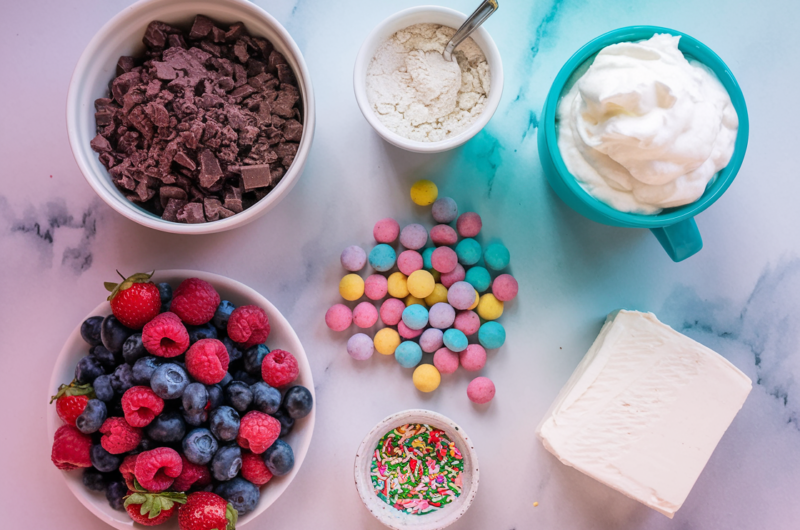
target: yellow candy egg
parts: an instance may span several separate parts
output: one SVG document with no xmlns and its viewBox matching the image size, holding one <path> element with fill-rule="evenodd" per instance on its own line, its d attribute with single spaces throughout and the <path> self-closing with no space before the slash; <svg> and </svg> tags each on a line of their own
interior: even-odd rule
<svg viewBox="0 0 800 530">
<path fill-rule="evenodd" d="M 480 297 L 480 302 L 478 303 L 477 310 L 478 315 L 485 320 L 495 320 L 503 314 L 504 307 L 504 303 L 496 298 L 493 294 L 487 293 Z"/>
<path fill-rule="evenodd" d="M 392 328 L 382 328 L 375 334 L 374 341 L 375 349 L 380 353 L 384 355 L 392 355 L 401 342 L 398 332 Z"/>
<path fill-rule="evenodd" d="M 345 300 L 352 301 L 358 300 L 364 293 L 365 284 L 363 279 L 357 274 L 348 274 L 341 279 L 339 286 L 339 290 L 341 295 Z"/>
<path fill-rule="evenodd" d="M 431 273 L 425 270 L 417 270 L 411 274 L 408 278 L 407 284 L 409 293 L 415 297 L 420 298 L 424 298 L 433 293 L 436 283 Z"/>
<path fill-rule="evenodd" d="M 420 364 L 414 371 L 412 376 L 415 387 L 422 392 L 431 392 L 437 389 L 441 381 L 441 375 L 435 366 L 428 364 Z"/>
<path fill-rule="evenodd" d="M 432 205 L 436 200 L 438 196 L 438 189 L 436 185 L 429 180 L 418 180 L 411 188 L 410 193 L 412 201 L 416 204 L 422 206 Z"/>
<path fill-rule="evenodd" d="M 436 283 L 433 291 L 429 296 L 425 297 L 425 301 L 428 306 L 432 307 L 434 304 L 442 302 L 447 302 L 447 296 L 448 290 L 444 285 L 440 283 Z"/>
<path fill-rule="evenodd" d="M 472 310 L 473 310 L 479 305 L 480 297 L 479 293 L 476 290 L 475 295 L 475 299 L 473 304 L 467 309 Z"/>
<path fill-rule="evenodd" d="M 395 298 L 405 298 L 409 293 L 407 285 L 407 276 L 400 272 L 395 272 L 388 277 L 388 294 Z"/>
<path fill-rule="evenodd" d="M 427 307 L 427 306 L 424 299 L 419 298 L 412 296 L 414 295 L 408 295 L 404 300 L 404 302 L 407 307 L 414 304 L 418 304 L 424 306 L 422 307 Z"/>
</svg>

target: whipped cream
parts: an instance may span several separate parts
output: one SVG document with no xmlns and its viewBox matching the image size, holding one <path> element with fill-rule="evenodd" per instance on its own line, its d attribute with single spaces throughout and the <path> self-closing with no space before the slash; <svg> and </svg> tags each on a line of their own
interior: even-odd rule
<svg viewBox="0 0 800 530">
<path fill-rule="evenodd" d="M 645 41 L 614 44 L 600 51 L 589 68 L 575 83 L 559 103 L 557 114 L 559 150 L 568 169 L 589 194 L 619 211 L 646 215 L 659 213 L 662 209 L 689 204 L 700 198 L 709 182 L 731 159 L 738 130 L 738 117 L 727 92 L 713 72 L 698 62 L 688 61 L 678 49 L 680 36 L 658 34 Z"/>
</svg>

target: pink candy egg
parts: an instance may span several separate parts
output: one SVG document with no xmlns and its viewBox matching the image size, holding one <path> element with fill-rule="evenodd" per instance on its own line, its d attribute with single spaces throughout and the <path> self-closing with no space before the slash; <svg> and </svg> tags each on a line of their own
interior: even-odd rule
<svg viewBox="0 0 800 530">
<path fill-rule="evenodd" d="M 380 316 L 381 320 L 385 325 L 390 326 L 397 325 L 401 320 L 403 312 L 406 306 L 401 300 L 394 298 L 389 298 L 382 303 L 380 310 Z"/>
<path fill-rule="evenodd" d="M 389 244 L 394 242 L 398 237 L 400 233 L 400 227 L 397 221 L 391 218 L 385 218 L 378 221 L 375 225 L 373 231 L 373 236 L 378 243 L 384 243 Z"/>
<path fill-rule="evenodd" d="M 417 250 L 423 248 L 427 242 L 428 236 L 427 230 L 421 224 L 411 224 L 404 227 L 400 234 L 400 241 L 401 245 L 410 250 Z"/>
<path fill-rule="evenodd" d="M 496 277 L 492 284 L 492 292 L 497 299 L 504 302 L 509 301 L 516 297 L 518 290 L 518 282 L 510 274 L 503 274 Z"/>
<path fill-rule="evenodd" d="M 366 265 L 367 259 L 367 254 L 361 247 L 354 245 L 346 248 L 342 253 L 340 259 L 343 268 L 351 272 L 358 272 Z"/>
<path fill-rule="evenodd" d="M 472 285 L 464 281 L 460 281 L 453 284 L 448 290 L 448 303 L 456 309 L 463 310 L 469 309 L 475 303 L 476 292 Z"/>
<path fill-rule="evenodd" d="M 468 336 L 472 335 L 478 332 L 481 324 L 479 316 L 474 311 L 468 310 L 460 311 L 456 316 L 454 323 L 454 327 Z"/>
<path fill-rule="evenodd" d="M 473 238 L 481 231 L 482 225 L 481 217 L 476 212 L 467 212 L 459 216 L 456 224 L 458 232 L 462 237 L 469 238 Z"/>
<path fill-rule="evenodd" d="M 407 276 L 414 272 L 423 268 L 423 258 L 416 250 L 407 250 L 400 253 L 397 259 L 397 265 L 400 271 Z"/>
<path fill-rule="evenodd" d="M 368 328 L 373 326 L 378 320 L 378 311 L 372 303 L 368 302 L 362 302 L 357 305 L 353 311 L 353 321 L 359 328 Z"/>
<path fill-rule="evenodd" d="M 423 329 L 413 330 L 409 328 L 402 320 L 397 323 L 397 330 L 400 336 L 405 339 L 410 340 L 420 336 L 423 332 Z"/>
<path fill-rule="evenodd" d="M 459 360 L 461 365 L 468 371 L 479 371 L 483 369 L 486 363 L 486 359 L 487 355 L 485 349 L 479 344 L 469 344 L 466 349 L 459 353 Z"/>
<path fill-rule="evenodd" d="M 434 366 L 438 369 L 441 374 L 450 374 L 455 372 L 459 365 L 459 356 L 457 353 L 453 352 L 447 348 L 441 348 L 435 352 L 433 359 Z"/>
<path fill-rule="evenodd" d="M 433 243 L 438 246 L 445 245 L 455 245 L 458 241 L 458 236 L 455 230 L 450 226 L 445 224 L 441 224 L 433 227 L 430 232 L 430 236 Z"/>
<path fill-rule="evenodd" d="M 357 333 L 350 338 L 347 343 L 347 350 L 349 355 L 356 360 L 365 360 L 369 358 L 373 355 L 374 349 L 373 339 L 362 333 Z"/>
<path fill-rule="evenodd" d="M 433 353 L 443 346 L 443 333 L 440 329 L 430 328 L 423 332 L 419 339 L 419 344 L 422 350 L 427 353 Z"/>
<path fill-rule="evenodd" d="M 477 377 L 468 384 L 467 391 L 468 398 L 473 402 L 479 404 L 487 403 L 493 399 L 496 391 L 494 383 L 488 377 Z"/>
<path fill-rule="evenodd" d="M 349 327 L 353 319 L 353 314 L 349 307 L 340 303 L 333 306 L 326 312 L 325 319 L 326 324 L 332 331 L 344 331 Z"/>
<path fill-rule="evenodd" d="M 431 327 L 443 330 L 452 327 L 455 317 L 455 311 L 452 306 L 446 303 L 440 302 L 432 306 L 429 311 L 429 322 Z"/>
<path fill-rule="evenodd" d="M 373 274 L 366 278 L 365 283 L 365 295 L 372 300 L 379 300 L 386 296 L 388 289 L 388 281 L 385 276 L 378 274 Z"/>
<path fill-rule="evenodd" d="M 464 280 L 466 276 L 466 272 L 464 268 L 461 264 L 457 264 L 453 271 L 446 273 L 441 274 L 441 283 L 449 289 L 454 283 Z"/>
<path fill-rule="evenodd" d="M 456 253 L 452 248 L 445 246 L 435 249 L 431 256 L 431 261 L 433 268 L 443 274 L 445 274 L 453 272 L 458 264 L 458 258 Z"/>
</svg>

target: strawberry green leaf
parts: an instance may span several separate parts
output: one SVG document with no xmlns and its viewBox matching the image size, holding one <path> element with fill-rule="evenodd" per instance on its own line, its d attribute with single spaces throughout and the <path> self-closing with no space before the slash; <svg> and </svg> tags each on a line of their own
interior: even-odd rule
<svg viewBox="0 0 800 530">
<path fill-rule="evenodd" d="M 118 285 L 117 283 L 109 282 L 104 282 L 104 286 L 107 291 L 112 292 L 116 289 Z"/>
<path fill-rule="evenodd" d="M 226 530 L 235 530 L 235 527 L 238 520 L 238 512 L 229 502 L 226 507 L 226 512 L 227 526 Z"/>
<path fill-rule="evenodd" d="M 150 511 L 149 518 L 152 519 L 156 517 L 161 513 L 162 509 L 162 499 L 158 496 L 154 496 L 152 506 Z"/>
<path fill-rule="evenodd" d="M 147 499 L 146 500 L 141 506 L 140 512 L 142 516 L 148 514 L 151 510 L 153 506 L 154 501 L 154 497 L 151 495 L 146 495 Z"/>
<path fill-rule="evenodd" d="M 137 505 L 143 504 L 146 500 L 146 496 L 141 493 L 134 493 L 125 497 L 124 507 L 127 507 L 132 504 Z"/>
</svg>

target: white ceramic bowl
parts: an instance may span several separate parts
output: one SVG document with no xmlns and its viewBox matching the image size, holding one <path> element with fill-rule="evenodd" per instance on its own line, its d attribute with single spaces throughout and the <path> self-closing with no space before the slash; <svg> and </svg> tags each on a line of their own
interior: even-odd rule
<svg viewBox="0 0 800 530">
<path fill-rule="evenodd" d="M 464 515 L 476 496 L 479 483 L 479 467 L 476 451 L 469 437 L 455 422 L 436 412 L 420 409 L 412 409 L 393 414 L 378 423 L 365 437 L 359 447 L 356 455 L 354 475 L 356 488 L 365 507 L 384 525 L 395 530 L 438 530 L 447 527 Z M 442 430 L 453 440 L 463 456 L 463 487 L 461 495 L 443 508 L 424 515 L 410 515 L 397 510 L 380 499 L 374 492 L 370 475 L 371 462 L 378 442 L 386 433 L 398 427 L 409 423 L 425 423 Z"/>
<path fill-rule="evenodd" d="M 184 234 L 198 234 L 220 232 L 248 223 L 266 212 L 283 198 L 295 184 L 302 172 L 312 143 L 315 125 L 315 105 L 310 75 L 299 48 L 284 27 L 274 18 L 255 4 L 244 0 L 141 0 L 122 11 L 103 26 L 86 47 L 76 66 L 70 83 L 67 100 L 67 126 L 69 139 L 75 159 L 87 182 L 106 203 L 122 215 L 142 225 L 162 231 Z M 185 224 L 166 221 L 129 201 L 114 185 L 106 169 L 100 162 L 97 154 L 90 147 L 90 142 L 96 135 L 94 112 L 94 100 L 108 96 L 108 84 L 115 76 L 117 59 L 122 55 L 140 55 L 144 50 L 142 37 L 147 26 L 153 19 L 180 26 L 189 26 L 196 14 L 204 14 L 223 24 L 242 21 L 252 35 L 267 38 L 286 59 L 295 73 L 303 104 L 304 130 L 295 159 L 278 185 L 266 196 L 248 209 L 226 219 L 201 224 Z"/>
<path fill-rule="evenodd" d="M 480 27 L 470 36 L 485 54 L 490 70 L 491 87 L 484 109 L 475 122 L 459 134 L 437 142 L 423 142 L 407 139 L 388 129 L 378 118 L 368 99 L 366 89 L 366 80 L 368 67 L 377 49 L 396 32 L 412 25 L 422 23 L 431 23 L 443 25 L 458 29 L 468 17 L 464 14 L 452 9 L 438 6 L 419 6 L 400 11 L 381 22 L 367 37 L 360 49 L 355 62 L 353 83 L 356 99 L 361 112 L 369 123 L 384 140 L 396 146 L 409 151 L 424 153 L 434 153 L 446 151 L 462 145 L 482 130 L 491 118 L 499 105 L 503 88 L 503 69 L 499 50 L 484 26 Z"/>
<path fill-rule="evenodd" d="M 278 348 L 291 352 L 297 359 L 300 371 L 296 384 L 304 385 L 315 398 L 313 379 L 307 356 L 299 339 L 289 323 L 270 302 L 256 291 L 239 282 L 215 274 L 189 270 L 156 271 L 153 282 L 168 282 L 175 287 L 186 278 L 195 277 L 208 281 L 216 288 L 222 299 L 232 301 L 236 306 L 251 304 L 260 306 L 267 312 L 270 322 L 271 332 L 267 342 L 271 349 Z M 282 495 L 297 474 L 307 453 L 314 429 L 316 410 L 316 405 L 308 416 L 296 421 L 293 431 L 283 439 L 292 447 L 296 463 L 290 473 L 281 477 L 275 477 L 261 489 L 260 499 L 254 511 L 241 517 L 236 528 L 241 528 L 256 518 Z M 126 513 L 111 508 L 104 494 L 87 490 L 82 483 L 82 470 L 62 471 L 62 475 L 68 487 L 80 502 L 101 520 L 117 529 L 128 530 L 142 527 L 133 523 Z M 48 400 L 50 395 L 54 394 L 60 384 L 72 381 L 77 361 L 88 353 L 88 346 L 80 335 L 81 320 L 69 337 L 55 362 L 50 382 Z M 54 405 L 48 405 L 47 418 L 48 444 L 52 443 L 55 432 L 63 423 L 57 414 Z M 111 313 L 109 302 L 103 302 L 84 318 L 96 315 L 104 316 Z M 166 530 L 178 530 L 177 517 L 172 517 L 169 522 L 158 528 Z"/>
</svg>

